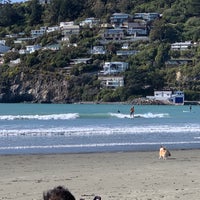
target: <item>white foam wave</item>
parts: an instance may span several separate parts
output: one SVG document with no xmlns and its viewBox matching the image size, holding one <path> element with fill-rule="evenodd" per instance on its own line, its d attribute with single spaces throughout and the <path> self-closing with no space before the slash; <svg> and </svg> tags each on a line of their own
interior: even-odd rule
<svg viewBox="0 0 200 200">
<path fill-rule="evenodd" d="M 134 117 L 137 118 L 162 118 L 169 117 L 169 114 L 167 113 L 152 113 L 148 112 L 150 113 L 140 114 L 135 114 Z M 128 114 L 118 113 L 110 113 L 110 115 L 118 118 L 134 118 Z"/>
<path fill-rule="evenodd" d="M 145 118 L 162 118 L 169 117 L 169 114 L 167 113 L 152 113 L 148 112 L 150 113 L 140 114 L 136 115 L 138 114 L 134 115 L 137 117 L 137 116 Z"/>
<path fill-rule="evenodd" d="M 65 114 L 54 114 L 44 115 L 40 114 L 32 115 L 0 115 L 0 120 L 62 120 L 75 119 L 81 117 L 91 117 L 93 118 L 98 117 L 106 117 L 110 116 L 118 118 L 131 118 L 133 117 L 128 114 L 118 113 L 110 113 L 104 114 L 106 113 L 92 114 L 84 115 L 80 116 L 79 113 L 69 113 Z M 135 114 L 134 118 L 162 118 L 170 116 L 166 113 L 155 114 L 153 113 L 146 113 L 144 114 Z"/>
<path fill-rule="evenodd" d="M 0 120 L 61 120 L 74 119 L 79 117 L 79 114 L 77 113 L 69 113 L 67 114 L 59 114 L 43 115 L 4 115 L 0 116 Z"/>
<path fill-rule="evenodd" d="M 45 149 L 62 148 L 90 148 L 95 147 L 93 148 L 100 147 L 105 147 L 122 146 L 133 146 L 150 145 L 160 145 L 160 142 L 147 142 L 135 143 L 131 142 L 129 143 L 126 142 L 122 143 L 105 143 L 87 144 L 77 144 L 59 145 L 49 145 L 39 146 L 34 145 L 30 146 L 10 146 L 0 147 L 0 150 L 15 150 L 32 149 Z M 166 145 L 179 144 L 200 144 L 200 141 L 182 141 L 178 142 L 161 142 Z"/>
<path fill-rule="evenodd" d="M 23 130 L 15 129 L 1 129 L 0 132 L 0 137 L 17 136 L 49 136 L 47 137 L 56 136 L 92 136 L 109 135 L 142 134 L 149 134 L 156 133 L 160 134 L 165 133 L 200 133 L 200 125 L 198 124 L 187 124 L 189 125 L 182 126 L 160 125 L 155 126 L 149 125 L 151 126 L 146 126 L 122 127 L 124 126 L 116 127 L 103 127 L 99 126 L 89 127 L 73 127 L 67 128 L 69 127 L 57 128 L 47 128 L 25 129 L 21 129 Z"/>
</svg>

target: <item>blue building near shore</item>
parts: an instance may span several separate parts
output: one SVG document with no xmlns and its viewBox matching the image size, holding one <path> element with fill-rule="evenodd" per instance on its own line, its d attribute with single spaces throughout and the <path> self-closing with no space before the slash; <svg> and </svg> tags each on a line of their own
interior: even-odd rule
<svg viewBox="0 0 200 200">
<path fill-rule="evenodd" d="M 177 91 L 173 93 L 170 99 L 170 101 L 174 104 L 180 105 L 184 105 L 184 92 L 182 91 Z"/>
</svg>

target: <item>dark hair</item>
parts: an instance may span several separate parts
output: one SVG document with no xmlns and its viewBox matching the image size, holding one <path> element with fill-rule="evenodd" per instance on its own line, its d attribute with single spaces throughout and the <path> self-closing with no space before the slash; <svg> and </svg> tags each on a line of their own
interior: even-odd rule
<svg viewBox="0 0 200 200">
<path fill-rule="evenodd" d="M 49 191 L 43 193 L 43 199 L 46 200 L 75 200 L 75 198 L 68 189 L 63 187 L 64 186 L 58 186 L 51 190 L 47 190 Z"/>
<path fill-rule="evenodd" d="M 101 200 L 101 197 L 99 196 L 95 196 L 93 200 Z"/>
</svg>

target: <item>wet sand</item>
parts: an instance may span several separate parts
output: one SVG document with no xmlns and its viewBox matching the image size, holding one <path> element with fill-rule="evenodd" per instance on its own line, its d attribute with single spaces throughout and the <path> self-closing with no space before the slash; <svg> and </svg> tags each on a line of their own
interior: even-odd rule
<svg viewBox="0 0 200 200">
<path fill-rule="evenodd" d="M 86 200 L 92 200 L 96 194 L 101 196 L 103 200 L 175 200 L 179 199 L 184 200 L 192 199 L 191 200 L 199 199 L 200 193 L 200 150 L 182 150 L 178 151 L 171 151 L 172 156 L 166 160 L 158 160 L 158 152 L 131 152 L 109 153 L 67 154 L 39 155 L 0 155 L 0 200 L 42 200 L 42 196 L 43 192 L 56 186 L 61 185 L 67 187 L 77 199 L 83 198 Z"/>
</svg>

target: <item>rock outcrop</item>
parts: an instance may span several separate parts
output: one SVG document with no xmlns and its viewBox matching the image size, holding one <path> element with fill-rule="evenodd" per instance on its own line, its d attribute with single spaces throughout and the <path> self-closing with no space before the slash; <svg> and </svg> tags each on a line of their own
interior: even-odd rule
<svg viewBox="0 0 200 200">
<path fill-rule="evenodd" d="M 15 79 L 11 78 L 3 82 L 1 86 L 0 93 L 0 102 L 3 103 L 17 103 L 21 102 L 42 103 L 67 103 L 68 101 L 68 91 L 67 87 L 68 85 L 67 76 L 62 74 L 45 73 L 35 74 L 29 74 L 21 72 L 17 75 L 13 78 Z"/>
</svg>

